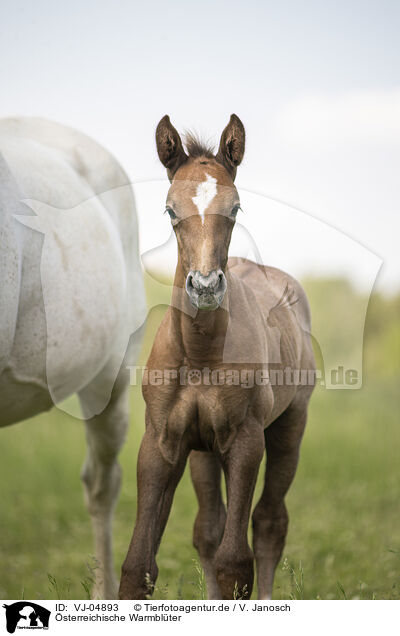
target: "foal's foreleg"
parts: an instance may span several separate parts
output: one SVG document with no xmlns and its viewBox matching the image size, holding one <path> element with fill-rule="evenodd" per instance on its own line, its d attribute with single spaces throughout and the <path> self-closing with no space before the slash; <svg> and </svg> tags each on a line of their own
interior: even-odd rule
<svg viewBox="0 0 400 636">
<path fill-rule="evenodd" d="M 236 597 L 250 598 L 254 577 L 253 554 L 248 544 L 247 535 L 250 512 L 253 494 L 260 463 L 264 452 L 264 438 L 262 425 L 253 419 L 248 419 L 240 428 L 227 454 L 222 458 L 227 486 L 227 515 L 223 537 L 214 559 L 218 584 L 221 591 L 222 598 L 230 600 Z"/>
<path fill-rule="evenodd" d="M 193 543 L 199 554 L 206 581 L 208 599 L 221 599 L 221 592 L 217 582 L 214 565 L 214 556 L 222 538 L 225 525 L 226 513 L 221 494 L 221 464 L 217 457 L 209 452 L 192 451 L 190 455 L 190 463 L 191 475 L 199 505 L 199 510 L 195 521 L 193 533 Z"/>
<path fill-rule="evenodd" d="M 188 451 L 182 450 L 175 464 L 168 463 L 159 450 L 158 439 L 152 426 L 149 424 L 144 435 L 138 457 L 137 478 L 138 495 L 137 500 L 137 515 L 134 531 L 127 555 L 122 567 L 122 573 L 119 592 L 119 599 L 144 599 L 151 594 L 158 575 L 158 570 L 155 558 L 164 529 L 167 522 L 175 489 L 182 475 L 186 462 Z"/>
<path fill-rule="evenodd" d="M 260 499 L 253 513 L 253 544 L 257 569 L 258 595 L 260 599 L 271 599 L 275 570 L 281 557 L 285 542 L 288 526 L 288 515 L 284 498 L 293 480 L 298 462 L 300 444 L 306 421 L 306 409 L 302 407 L 291 406 L 265 430 L 265 437 L 267 456 L 267 462 L 264 488 Z"/>
</svg>

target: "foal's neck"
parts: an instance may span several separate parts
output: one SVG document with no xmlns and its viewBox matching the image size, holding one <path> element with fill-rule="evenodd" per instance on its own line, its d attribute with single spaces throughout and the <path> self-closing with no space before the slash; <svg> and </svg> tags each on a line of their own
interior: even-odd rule
<svg viewBox="0 0 400 636">
<path fill-rule="evenodd" d="M 175 336 L 181 344 L 185 357 L 189 363 L 196 363 L 204 365 L 222 362 L 225 339 L 229 318 L 228 288 L 226 291 L 223 306 L 213 311 L 197 310 L 191 305 L 185 289 L 185 278 L 183 270 L 178 263 L 175 275 L 172 297 L 172 325 Z"/>
</svg>

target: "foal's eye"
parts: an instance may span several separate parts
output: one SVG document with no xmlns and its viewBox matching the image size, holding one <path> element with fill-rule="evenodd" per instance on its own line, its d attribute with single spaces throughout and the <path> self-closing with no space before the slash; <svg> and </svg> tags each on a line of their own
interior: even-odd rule
<svg viewBox="0 0 400 636">
<path fill-rule="evenodd" d="M 172 221 L 177 219 L 178 218 L 177 216 L 171 207 L 167 206 L 165 210 L 169 215 Z"/>
<path fill-rule="evenodd" d="M 230 217 L 233 219 L 236 219 L 237 214 L 240 209 L 241 209 L 239 203 L 232 208 L 232 209 L 230 213 Z"/>
</svg>

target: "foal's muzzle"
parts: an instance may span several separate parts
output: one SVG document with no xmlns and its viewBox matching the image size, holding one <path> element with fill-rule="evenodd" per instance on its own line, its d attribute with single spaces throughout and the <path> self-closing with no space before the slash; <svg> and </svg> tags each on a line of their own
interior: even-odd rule
<svg viewBox="0 0 400 636">
<path fill-rule="evenodd" d="M 210 272 L 207 276 L 203 276 L 200 271 L 190 271 L 186 280 L 186 290 L 192 305 L 198 309 L 207 310 L 211 311 L 217 309 L 222 303 L 227 287 L 226 277 L 221 269 Z"/>
</svg>

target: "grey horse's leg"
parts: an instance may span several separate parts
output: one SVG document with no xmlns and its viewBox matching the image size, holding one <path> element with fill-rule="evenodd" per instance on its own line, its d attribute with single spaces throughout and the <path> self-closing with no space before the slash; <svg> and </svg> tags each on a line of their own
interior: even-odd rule
<svg viewBox="0 0 400 636">
<path fill-rule="evenodd" d="M 97 562 L 95 573 L 95 584 L 92 593 L 93 598 L 106 599 L 117 599 L 118 584 L 114 570 L 112 552 L 112 520 L 121 481 L 121 469 L 117 461 L 118 454 L 125 439 L 129 418 L 127 381 L 116 381 L 109 404 L 101 414 L 86 420 L 87 455 L 82 472 L 82 478 L 84 485 L 86 503 L 91 516 L 94 536 L 95 557 Z M 96 388 L 89 386 L 79 395 L 84 415 L 91 398 L 91 393 Z"/>
<path fill-rule="evenodd" d="M 190 455 L 190 463 L 191 475 L 199 505 L 199 510 L 195 521 L 193 535 L 193 543 L 199 554 L 206 581 L 208 599 L 221 599 L 221 592 L 218 585 L 214 565 L 214 556 L 223 536 L 226 517 L 226 513 L 221 494 L 221 464 L 216 456 L 208 452 L 192 451 Z"/>
<path fill-rule="evenodd" d="M 298 462 L 300 444 L 307 418 L 307 404 L 301 406 L 291 405 L 265 430 L 265 439 L 267 455 L 267 462 L 264 488 L 260 499 L 253 513 L 253 544 L 257 569 L 258 595 L 260 599 L 271 599 L 275 570 L 281 557 L 285 542 L 288 526 L 288 515 L 284 499 L 294 477 Z"/>
</svg>

